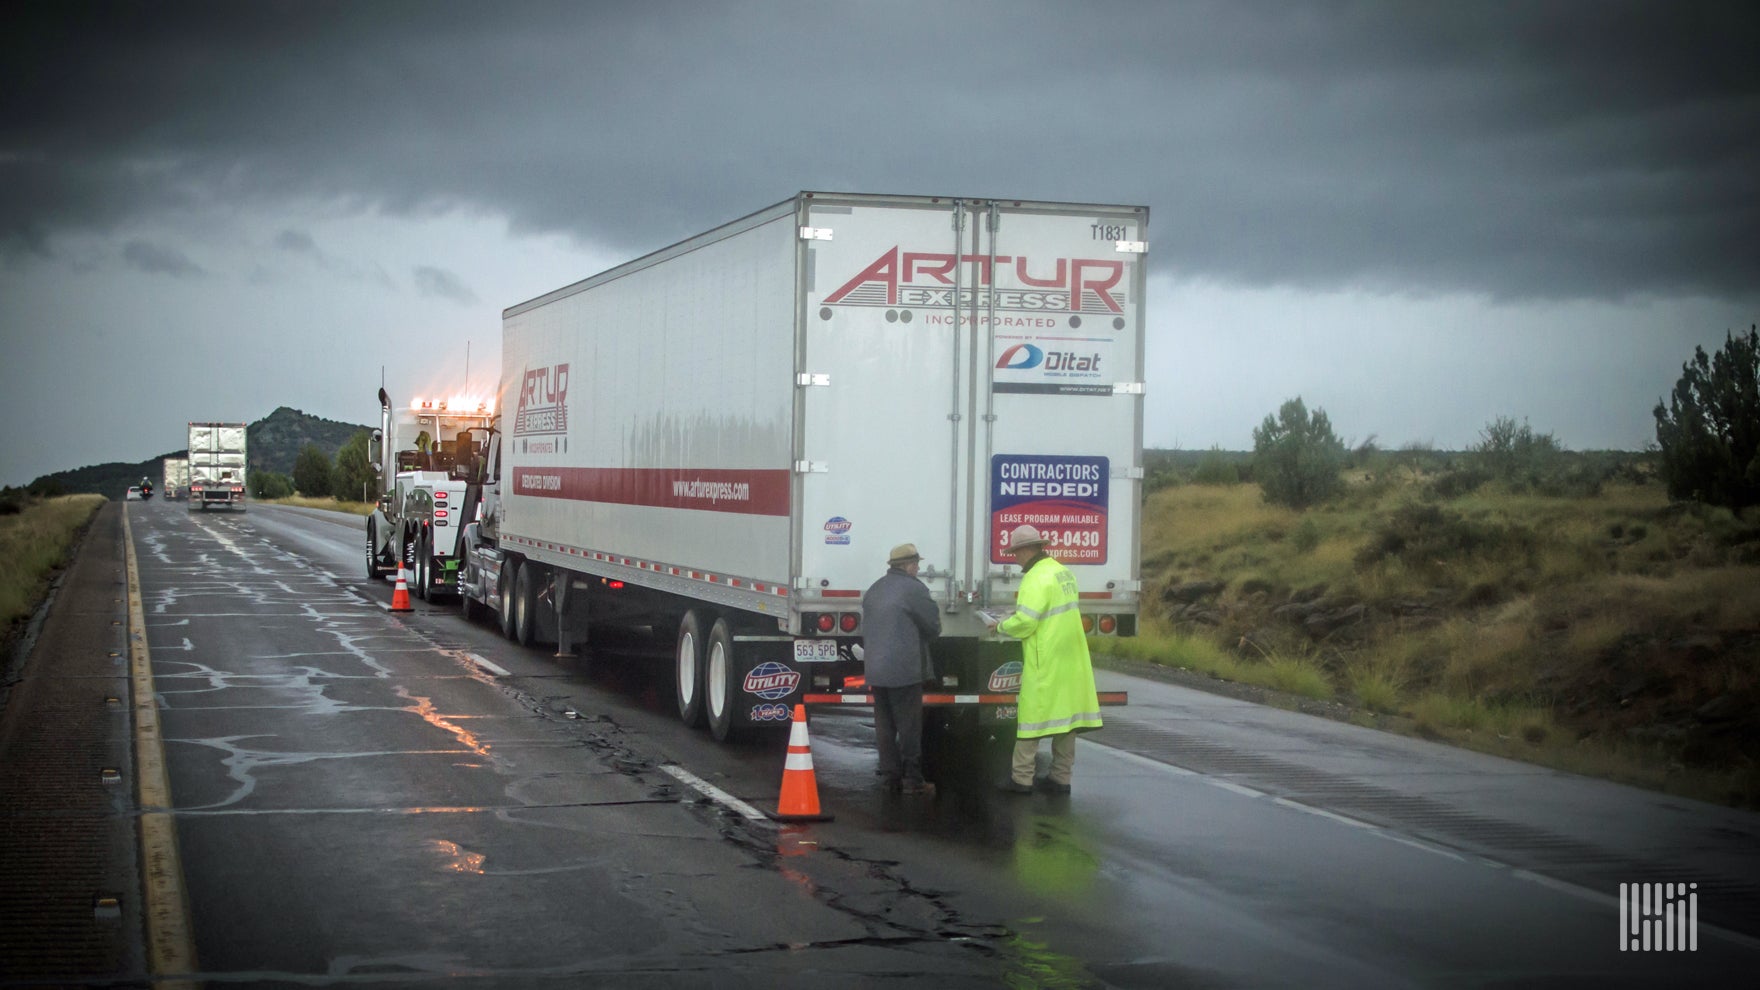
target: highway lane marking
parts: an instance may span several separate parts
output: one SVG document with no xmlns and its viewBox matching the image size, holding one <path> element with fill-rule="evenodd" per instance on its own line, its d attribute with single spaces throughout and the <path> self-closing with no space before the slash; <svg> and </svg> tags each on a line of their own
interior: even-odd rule
<svg viewBox="0 0 1760 990">
<path fill-rule="evenodd" d="M 491 662 L 485 658 L 475 653 L 466 653 L 465 656 L 478 666 L 498 676 L 505 677 L 513 676 L 509 671 Z"/>
<path fill-rule="evenodd" d="M 1374 831 L 1380 831 L 1379 827 L 1370 823 L 1336 813 L 1314 806 L 1281 797 L 1277 797 L 1272 799 L 1276 804 L 1306 813 L 1329 819 L 1352 827 Z"/>
<path fill-rule="evenodd" d="M 128 509 L 125 504 L 123 526 L 127 579 L 129 644 L 134 723 L 143 895 L 149 964 L 156 988 L 182 988 L 196 986 L 191 980 L 170 978 L 166 974 L 192 974 L 198 972 L 188 900 L 178 843 L 144 618 L 143 601 Z"/>
<path fill-rule="evenodd" d="M 659 767 L 664 772 L 709 798 L 751 821 L 773 824 L 772 820 L 762 812 L 752 806 L 691 773 L 676 764 L 664 764 Z"/>
</svg>

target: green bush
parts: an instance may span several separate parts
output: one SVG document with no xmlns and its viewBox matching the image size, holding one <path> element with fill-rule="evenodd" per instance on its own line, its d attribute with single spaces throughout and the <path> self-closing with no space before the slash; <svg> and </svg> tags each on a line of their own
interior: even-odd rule
<svg viewBox="0 0 1760 990">
<path fill-rule="evenodd" d="M 1561 471 L 1563 448 L 1551 433 L 1535 433 L 1525 420 L 1518 425 L 1512 417 L 1498 417 L 1481 431 L 1481 441 L 1472 448 L 1474 466 L 1483 473 L 1519 491 L 1538 490 Z"/>
<path fill-rule="evenodd" d="M 248 482 L 251 494 L 254 498 L 263 499 L 287 498 L 293 495 L 295 490 L 292 482 L 287 476 L 271 471 L 259 470 L 251 473 Z"/>
<path fill-rule="evenodd" d="M 1253 472 L 1267 501 L 1296 509 L 1302 509 L 1324 502 L 1342 489 L 1341 471 L 1345 457 L 1344 445 L 1335 435 L 1325 411 L 1316 407 L 1311 416 L 1300 396 L 1284 403 L 1275 417 L 1268 415 L 1260 427 L 1254 430 Z"/>
<path fill-rule="evenodd" d="M 1662 471 L 1671 498 L 1695 500 L 1735 509 L 1760 503 L 1760 334 L 1752 325 L 1749 334 L 1740 338 L 1726 334 L 1726 343 L 1714 357 L 1708 357 L 1702 347 L 1696 347 L 1693 360 L 1685 364 L 1666 409 L 1659 401 L 1653 412 L 1662 459 Z"/>
<path fill-rule="evenodd" d="M 331 494 L 332 465 L 328 454 L 315 444 L 306 443 L 298 455 L 292 473 L 293 487 L 300 493 L 308 497 L 320 498 Z"/>
<path fill-rule="evenodd" d="M 330 490 L 333 495 L 340 499 L 352 501 L 373 501 L 379 491 L 378 477 L 369 458 L 369 431 L 361 430 L 356 433 L 338 450 Z"/>
<path fill-rule="evenodd" d="M 1192 483 L 1203 485 L 1233 485 L 1241 482 L 1240 472 L 1236 464 L 1225 455 L 1219 447 L 1214 447 L 1203 456 L 1194 469 L 1191 478 Z"/>
<path fill-rule="evenodd" d="M 1358 566 L 1369 566 L 1388 559 L 1398 559 L 1413 567 L 1422 568 L 1462 556 L 1487 556 L 1514 553 L 1529 557 L 1537 547 L 1536 535 L 1524 527 L 1477 522 L 1433 504 L 1415 503 L 1401 507 L 1376 529 L 1356 557 Z"/>
</svg>

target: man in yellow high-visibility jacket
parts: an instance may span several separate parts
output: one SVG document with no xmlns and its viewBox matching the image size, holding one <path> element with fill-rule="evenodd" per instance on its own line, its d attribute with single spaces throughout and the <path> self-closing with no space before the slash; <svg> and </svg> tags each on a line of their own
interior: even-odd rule
<svg viewBox="0 0 1760 990">
<path fill-rule="evenodd" d="M 1010 532 L 1007 550 L 1023 569 L 1014 612 L 994 627 L 1002 634 L 1024 641 L 1016 739 L 1010 777 L 1000 788 L 1011 793 L 1030 793 L 1040 738 L 1051 737 L 1052 758 L 1049 774 L 1040 786 L 1053 793 L 1069 793 L 1075 754 L 1075 734 L 1101 728 L 1102 722 L 1091 662 L 1079 611 L 1079 595 L 1075 579 L 1068 569 L 1044 552 L 1047 540 L 1032 525 L 1022 525 Z"/>
</svg>

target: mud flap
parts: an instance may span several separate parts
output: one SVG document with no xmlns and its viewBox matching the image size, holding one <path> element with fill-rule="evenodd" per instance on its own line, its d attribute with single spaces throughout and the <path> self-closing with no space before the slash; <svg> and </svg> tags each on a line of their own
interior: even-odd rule
<svg viewBox="0 0 1760 990">
<path fill-rule="evenodd" d="M 792 710 L 810 685 L 810 666 L 794 661 L 792 639 L 787 637 L 735 635 L 734 640 L 734 677 L 730 692 L 734 728 L 787 729 L 792 719 Z"/>
</svg>

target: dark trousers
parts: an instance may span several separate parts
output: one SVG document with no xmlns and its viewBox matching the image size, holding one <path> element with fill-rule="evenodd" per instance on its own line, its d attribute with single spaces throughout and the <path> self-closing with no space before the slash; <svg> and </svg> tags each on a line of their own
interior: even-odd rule
<svg viewBox="0 0 1760 990">
<path fill-rule="evenodd" d="M 875 700 L 874 711 L 880 774 L 889 779 L 922 781 L 921 752 L 923 698 L 923 687 L 920 683 L 902 687 L 871 687 Z"/>
</svg>

